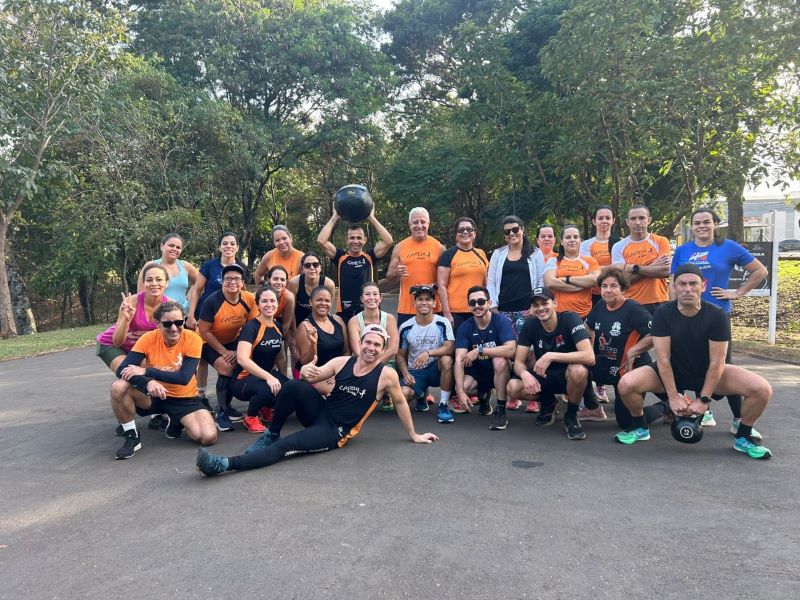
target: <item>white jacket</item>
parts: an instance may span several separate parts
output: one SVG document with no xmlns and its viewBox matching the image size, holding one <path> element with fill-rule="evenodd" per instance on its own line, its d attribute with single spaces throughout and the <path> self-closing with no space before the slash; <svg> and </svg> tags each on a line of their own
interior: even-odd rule
<svg viewBox="0 0 800 600">
<path fill-rule="evenodd" d="M 499 307 L 499 294 L 501 286 L 503 266 L 509 252 L 509 246 L 507 245 L 497 249 L 492 253 L 489 265 L 488 273 L 487 286 L 493 306 Z M 543 286 L 543 282 L 544 262 L 542 252 L 537 248 L 535 248 L 528 261 L 532 289 Z"/>
</svg>

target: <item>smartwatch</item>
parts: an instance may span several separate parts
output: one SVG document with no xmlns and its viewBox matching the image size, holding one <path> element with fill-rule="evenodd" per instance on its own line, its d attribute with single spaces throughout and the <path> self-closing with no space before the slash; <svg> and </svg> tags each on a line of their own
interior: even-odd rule
<svg viewBox="0 0 800 600">
<path fill-rule="evenodd" d="M 712 398 L 706 395 L 701 395 L 700 398 L 701 402 L 702 402 L 707 405 L 711 403 L 712 399 Z"/>
</svg>

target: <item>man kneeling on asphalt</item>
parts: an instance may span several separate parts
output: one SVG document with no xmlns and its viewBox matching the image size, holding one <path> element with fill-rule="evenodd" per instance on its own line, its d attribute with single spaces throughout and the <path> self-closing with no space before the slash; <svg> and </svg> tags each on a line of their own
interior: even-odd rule
<svg viewBox="0 0 800 600">
<path fill-rule="evenodd" d="M 323 366 L 316 366 L 316 359 L 300 369 L 303 381 L 293 380 L 283 385 L 274 408 L 273 419 L 268 430 L 240 456 L 228 457 L 214 455 L 201 448 L 198 452 L 196 464 L 199 471 L 206 476 L 217 475 L 226 471 L 248 470 L 269 466 L 290 456 L 327 451 L 341 448 L 358 434 L 364 422 L 379 404 L 379 400 L 385 393 L 390 396 L 402 425 L 414 443 L 430 443 L 437 440 L 437 436 L 431 433 L 416 434 L 409 408 L 401 389 L 397 373 L 392 368 L 385 368 L 380 359 L 389 336 L 379 324 L 366 325 L 361 338 L 360 356 L 336 357 Z M 280 435 L 285 422 L 293 412 L 305 428 L 284 438 Z M 324 398 L 311 384 L 324 381 L 335 377 L 333 391 Z"/>
<path fill-rule="evenodd" d="M 743 395 L 742 416 L 734 435 L 733 449 L 756 459 L 769 459 L 773 454 L 754 436 L 754 425 L 765 409 L 772 395 L 771 385 L 762 377 L 735 365 L 725 364 L 727 348 L 731 338 L 729 320 L 725 311 L 700 299 L 706 284 L 699 267 L 687 262 L 675 271 L 673 282 L 677 299 L 657 308 L 653 316 L 652 327 L 656 363 L 632 370 L 621 378 L 618 389 L 633 419 L 633 427 L 614 436 L 617 442 L 628 444 L 651 439 L 643 414 L 644 394 L 648 392 L 666 392 L 671 410 L 678 416 L 704 415 L 713 396 L 719 398 L 733 394 Z M 685 390 L 694 391 L 698 398 L 689 401 L 684 394 Z"/>
<path fill-rule="evenodd" d="M 513 359 L 516 347 L 516 341 L 511 321 L 503 314 L 491 311 L 491 303 L 488 290 L 482 286 L 472 286 L 467 293 L 468 306 L 473 316 L 461 324 L 456 334 L 456 349 L 454 369 L 456 399 L 450 402 L 454 413 L 468 413 L 471 408 L 470 396 L 477 395 L 479 399 L 479 415 L 492 415 L 490 399 L 492 389 L 496 389 L 497 405 L 505 411 L 506 399 L 506 389 L 510 376 L 510 359 Z"/>
<path fill-rule="evenodd" d="M 515 377 L 508 382 L 508 393 L 510 397 L 528 400 L 538 400 L 542 406 L 535 422 L 540 426 L 550 426 L 555 420 L 556 394 L 568 394 L 568 404 L 564 419 L 567 438 L 571 440 L 582 440 L 586 438 L 577 415 L 581 399 L 590 407 L 595 402 L 588 369 L 596 362 L 586 326 L 578 314 L 568 311 L 557 313 L 554 295 L 549 288 L 535 288 L 532 293 L 532 310 L 535 317 L 526 321 L 519 336 L 513 367 Z M 497 410 L 491 429 L 502 430 L 508 425 L 505 411 Z M 527 360 L 532 349 L 536 357 L 532 372 L 528 369 Z"/>
<path fill-rule="evenodd" d="M 455 340 L 451 324 L 449 320 L 433 312 L 436 299 L 436 285 L 418 285 L 410 289 L 410 293 L 414 296 L 415 316 L 401 324 L 399 328 L 400 344 L 396 359 L 397 367 L 402 378 L 402 390 L 407 400 L 414 400 L 414 409 L 421 412 L 429 410 L 426 398 L 428 388 L 439 386 L 441 391 L 437 415 L 439 423 L 452 423 L 454 418 L 449 407 L 449 403 L 453 388 L 453 359 Z"/>
<path fill-rule="evenodd" d="M 141 336 L 115 373 L 120 378 L 111 385 L 111 401 L 113 410 L 121 425 L 125 439 L 123 446 L 116 453 L 116 459 L 130 459 L 141 447 L 140 437 L 136 427 L 135 415 L 166 414 L 167 422 L 165 433 L 166 438 L 179 438 L 184 427 L 190 437 L 204 445 L 214 444 L 217 439 L 217 430 L 212 415 L 199 400 L 195 374 L 201 353 L 202 340 L 198 334 L 184 328 L 185 317 L 181 305 L 173 300 L 160 305 L 154 312 L 154 320 L 159 323 L 158 329 L 148 332 Z"/>
</svg>

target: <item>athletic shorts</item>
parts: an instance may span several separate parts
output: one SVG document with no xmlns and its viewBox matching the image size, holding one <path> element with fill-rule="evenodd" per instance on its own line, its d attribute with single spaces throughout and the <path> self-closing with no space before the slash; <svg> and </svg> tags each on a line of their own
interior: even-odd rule
<svg viewBox="0 0 800 600">
<path fill-rule="evenodd" d="M 676 387 L 679 392 L 691 391 L 699 394 L 704 384 L 704 380 L 698 380 L 694 381 L 681 379 L 676 376 L 675 381 Z M 656 361 L 647 365 L 654 370 L 657 376 L 661 379 Z"/>
<path fill-rule="evenodd" d="M 141 416 L 146 416 L 152 414 L 168 414 L 171 420 L 175 420 L 179 421 L 184 417 L 199 410 L 206 410 L 206 408 L 201 402 L 199 397 L 180 398 L 168 397 L 164 399 L 151 398 L 151 407 L 147 409 L 136 406 L 136 413 Z"/>
<path fill-rule="evenodd" d="M 478 395 L 481 395 L 494 388 L 494 371 L 491 359 L 478 364 L 474 363 L 468 367 L 465 367 L 464 371 L 465 375 L 468 375 L 476 381 L 478 389 Z M 488 362 L 488 365 L 483 364 Z"/>
<path fill-rule="evenodd" d="M 128 354 L 122 348 L 111 345 L 105 345 L 97 342 L 96 347 L 96 355 L 110 368 L 112 361 L 121 356 L 125 356 Z"/>
<path fill-rule="evenodd" d="M 413 388 L 416 397 L 420 397 L 425 396 L 429 387 L 436 387 L 440 385 L 440 373 L 438 365 L 438 360 L 434 360 L 430 365 L 422 369 L 409 369 L 409 373 L 415 378 L 415 382 Z"/>
<path fill-rule="evenodd" d="M 222 356 L 219 353 L 207 343 L 204 343 L 202 347 L 201 358 L 206 361 L 209 365 L 213 365 L 216 360 Z M 236 351 L 238 340 L 224 344 L 225 349 Z"/>
</svg>

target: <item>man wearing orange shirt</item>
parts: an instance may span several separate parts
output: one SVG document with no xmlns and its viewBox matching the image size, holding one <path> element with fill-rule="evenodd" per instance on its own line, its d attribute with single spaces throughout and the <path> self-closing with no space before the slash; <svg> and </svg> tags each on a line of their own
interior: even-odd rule
<svg viewBox="0 0 800 600">
<path fill-rule="evenodd" d="M 629 208 L 626 222 L 631 235 L 614 244 L 611 254 L 613 266 L 620 268 L 630 277 L 631 285 L 625 297 L 636 300 L 652 314 L 659 305 L 669 300 L 668 288 L 666 279 L 669 275 L 671 258 L 669 242 L 665 237 L 649 233 L 648 228 L 652 220 L 649 209 L 641 204 Z"/>
<path fill-rule="evenodd" d="M 428 211 L 422 207 L 415 207 L 410 211 L 409 220 L 411 235 L 403 240 L 394 247 L 387 273 L 387 280 L 400 280 L 400 292 L 398 302 L 398 314 L 397 319 L 398 327 L 407 320 L 415 316 L 416 310 L 413 297 L 410 292 L 411 288 L 420 285 L 430 286 L 437 282 L 437 265 L 440 257 L 445 248 L 436 238 L 428 235 L 430 220 Z M 441 305 L 437 298 L 434 308 L 434 313 L 441 313 Z"/>
</svg>

